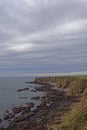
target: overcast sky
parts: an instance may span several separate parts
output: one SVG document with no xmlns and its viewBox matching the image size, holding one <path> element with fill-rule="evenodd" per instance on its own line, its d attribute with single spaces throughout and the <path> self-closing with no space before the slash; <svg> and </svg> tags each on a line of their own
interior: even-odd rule
<svg viewBox="0 0 87 130">
<path fill-rule="evenodd" d="M 72 72 L 87 71 L 87 0 L 0 0 L 0 76 L 21 76 L 30 74 L 47 73 L 59 73 Z"/>
</svg>

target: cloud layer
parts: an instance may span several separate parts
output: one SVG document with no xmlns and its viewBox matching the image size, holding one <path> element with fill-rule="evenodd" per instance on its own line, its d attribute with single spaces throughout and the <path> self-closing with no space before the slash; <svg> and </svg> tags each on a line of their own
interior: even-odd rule
<svg viewBox="0 0 87 130">
<path fill-rule="evenodd" d="M 11 75 L 17 76 L 18 74 L 41 73 L 65 72 L 86 71 L 87 69 L 87 1 L 85 0 L 31 0 L 1 0 L 0 3 L 0 70 L 1 76 L 13 76 Z"/>
</svg>

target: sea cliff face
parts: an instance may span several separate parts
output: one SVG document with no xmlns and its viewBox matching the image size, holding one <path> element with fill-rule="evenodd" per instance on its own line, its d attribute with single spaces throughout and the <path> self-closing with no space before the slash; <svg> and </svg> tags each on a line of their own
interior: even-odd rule
<svg viewBox="0 0 87 130">
<path fill-rule="evenodd" d="M 63 77 L 62 76 L 60 77 L 52 77 L 40 78 L 36 78 L 35 81 L 37 83 L 48 83 L 54 85 L 54 87 L 59 88 L 64 88 L 62 89 L 67 88 L 68 90 L 68 94 L 72 94 L 73 95 L 77 94 L 78 95 L 84 92 L 84 91 L 87 87 L 87 78 L 76 77 L 72 76 L 74 77 L 65 77 L 67 76 Z"/>
</svg>

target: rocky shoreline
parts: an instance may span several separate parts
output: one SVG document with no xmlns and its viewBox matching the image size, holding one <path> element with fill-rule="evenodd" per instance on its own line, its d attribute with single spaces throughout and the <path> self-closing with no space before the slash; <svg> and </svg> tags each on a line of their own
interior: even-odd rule
<svg viewBox="0 0 87 130">
<path fill-rule="evenodd" d="M 13 115 L 10 114 L 9 111 L 7 117 L 5 117 L 6 120 L 10 120 L 11 118 L 12 117 L 16 117 L 8 124 L 10 125 L 6 128 L 0 128 L 0 130 L 42 130 L 51 130 L 48 126 L 53 123 L 59 124 L 61 122 L 63 114 L 69 111 L 71 104 L 78 101 L 79 100 L 75 97 L 71 96 L 67 96 L 66 93 L 65 89 L 55 89 L 54 90 L 53 85 L 46 83 L 40 83 L 32 82 L 32 84 L 38 84 L 43 86 L 41 87 L 39 87 L 39 86 L 35 88 L 35 91 L 41 91 L 45 92 L 45 95 L 40 99 L 38 95 L 38 97 L 33 97 L 34 101 L 35 100 L 41 100 L 41 104 L 35 109 L 33 110 L 31 109 L 35 106 L 34 105 L 33 103 L 27 103 L 26 106 L 14 107 L 13 110 Z M 15 115 L 20 114 L 17 116 Z M 11 115 L 11 117 L 9 116 Z"/>
</svg>

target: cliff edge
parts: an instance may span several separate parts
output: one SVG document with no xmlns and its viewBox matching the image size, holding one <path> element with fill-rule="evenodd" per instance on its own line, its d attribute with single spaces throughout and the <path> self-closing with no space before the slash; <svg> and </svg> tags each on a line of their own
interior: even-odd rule
<svg viewBox="0 0 87 130">
<path fill-rule="evenodd" d="M 48 129 L 51 130 L 87 130 L 87 78 L 83 76 L 82 77 L 74 76 L 70 77 L 72 76 L 65 76 L 63 77 L 51 77 L 41 78 L 37 78 L 36 77 L 35 82 L 40 83 L 48 83 L 54 85 L 55 88 L 60 88 L 67 89 L 67 91 L 66 95 L 69 96 L 77 97 L 78 98 L 78 102 L 77 102 L 73 104 L 72 105 L 70 109 L 66 114 L 61 117 L 62 118 L 62 122 L 57 124 L 54 120 L 54 123 L 48 124 Z"/>
</svg>

